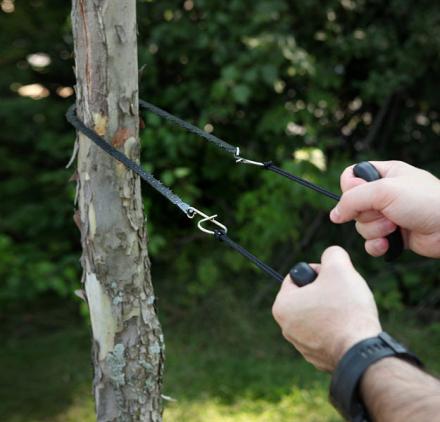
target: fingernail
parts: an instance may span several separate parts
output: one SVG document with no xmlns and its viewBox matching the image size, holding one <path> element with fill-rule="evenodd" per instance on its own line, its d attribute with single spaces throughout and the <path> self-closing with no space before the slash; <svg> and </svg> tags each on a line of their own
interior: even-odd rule
<svg viewBox="0 0 440 422">
<path fill-rule="evenodd" d="M 341 220 L 341 216 L 338 208 L 336 205 L 335 209 L 334 207 L 330 213 L 330 218 L 332 222 L 337 223 Z"/>
</svg>

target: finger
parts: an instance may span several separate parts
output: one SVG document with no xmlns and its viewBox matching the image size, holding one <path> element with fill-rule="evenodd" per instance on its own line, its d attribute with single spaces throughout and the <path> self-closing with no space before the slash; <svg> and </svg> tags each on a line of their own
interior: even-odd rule
<svg viewBox="0 0 440 422">
<path fill-rule="evenodd" d="M 342 173 L 340 177 L 340 184 L 342 192 L 344 192 L 362 184 L 367 183 L 366 181 L 362 179 L 355 176 L 353 172 L 353 168 L 356 166 L 354 165 L 347 167 Z"/>
<path fill-rule="evenodd" d="M 272 306 L 272 314 L 277 323 L 281 325 L 289 313 L 290 308 L 292 305 L 291 300 L 292 296 L 297 295 L 297 290 L 301 288 L 295 284 L 292 280 L 288 274 L 284 279 L 279 291 Z"/>
<path fill-rule="evenodd" d="M 365 241 L 365 249 L 368 254 L 374 257 L 380 257 L 384 255 L 387 251 L 389 247 L 388 239 L 384 238 L 376 238 L 378 239 L 373 239 Z"/>
<path fill-rule="evenodd" d="M 361 213 L 357 216 L 356 221 L 363 223 L 369 223 L 380 219 L 385 218 L 380 212 L 376 211 L 366 211 Z"/>
<path fill-rule="evenodd" d="M 384 238 L 395 230 L 397 226 L 389 220 L 385 218 L 381 218 L 368 223 L 356 222 L 356 229 L 358 232 L 364 239 L 369 240 L 380 238 Z"/>
<path fill-rule="evenodd" d="M 349 190 L 344 193 L 336 207 L 331 211 L 330 216 L 331 221 L 335 223 L 344 223 L 358 218 L 359 215 L 363 212 L 375 210 L 380 212 L 381 210 L 386 208 L 392 200 L 392 191 L 389 189 L 384 189 L 385 178 L 379 180 L 363 184 Z"/>
<path fill-rule="evenodd" d="M 385 218 L 381 212 L 377 211 L 365 211 L 365 212 L 358 213 L 360 214 L 356 217 L 356 221 L 358 221 L 362 223 L 367 223 L 384 218 Z M 334 217 L 332 213 L 330 213 L 330 219 L 332 220 Z"/>
</svg>

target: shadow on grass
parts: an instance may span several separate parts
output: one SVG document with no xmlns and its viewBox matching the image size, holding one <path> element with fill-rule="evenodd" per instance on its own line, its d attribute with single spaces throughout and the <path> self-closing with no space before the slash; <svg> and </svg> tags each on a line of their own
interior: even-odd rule
<svg viewBox="0 0 440 422">
<path fill-rule="evenodd" d="M 35 309 L 18 314 L 2 323 L 3 341 L 0 347 L 0 412 L 2 421 L 35 421 L 46 420 L 47 416 L 56 415 L 72 404 L 75 395 L 89 387 L 91 375 L 88 328 L 70 305 L 42 311 Z M 44 309 L 47 303 L 42 303 L 40 308 Z"/>
<path fill-rule="evenodd" d="M 240 321 L 247 324 L 255 323 L 254 327 L 241 327 L 225 323 L 218 321 L 206 328 L 206 322 L 180 323 L 166 330 L 167 354 L 167 370 L 165 390 L 187 399 L 199 398 L 200 394 L 213 395 L 224 404 L 233 404 L 237 397 L 260 398 L 271 401 L 276 401 L 294 386 L 304 387 L 326 383 L 328 376 L 318 372 L 300 358 L 293 348 L 282 339 L 278 329 L 270 319 L 269 313 L 262 312 L 258 317 L 254 314 L 253 321 Z"/>
<path fill-rule="evenodd" d="M 327 402 L 328 376 L 317 371 L 303 360 L 282 338 L 278 328 L 271 318 L 269 306 L 257 312 L 237 302 L 223 301 L 217 298 L 196 310 L 171 319 L 169 315 L 162 315 L 167 347 L 167 356 L 164 394 L 179 401 L 166 404 L 165 421 L 179 422 L 218 421 L 337 421 L 341 420 Z M 91 392 L 91 376 L 89 331 L 85 324 L 72 309 L 59 308 L 23 315 L 5 325 L 4 341 L 0 346 L 0 415 L 3 422 L 85 422 L 94 420 Z M 408 343 L 427 363 L 429 368 L 438 373 L 440 369 L 437 357 L 440 344 L 440 327 L 437 323 L 422 327 L 407 318 L 390 318 L 389 331 Z"/>
</svg>

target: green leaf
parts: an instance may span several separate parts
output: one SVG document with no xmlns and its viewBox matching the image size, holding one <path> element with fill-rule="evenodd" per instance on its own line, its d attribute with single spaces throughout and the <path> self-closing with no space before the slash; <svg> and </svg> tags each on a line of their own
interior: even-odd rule
<svg viewBox="0 0 440 422">
<path fill-rule="evenodd" d="M 233 87 L 232 93 L 234 98 L 237 103 L 242 104 L 246 104 L 248 101 L 251 94 L 251 89 L 246 85 L 241 84 Z"/>
</svg>

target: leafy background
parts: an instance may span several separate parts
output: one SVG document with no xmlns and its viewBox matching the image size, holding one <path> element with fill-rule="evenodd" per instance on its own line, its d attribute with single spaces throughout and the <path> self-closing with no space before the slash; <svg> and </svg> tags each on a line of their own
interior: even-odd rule
<svg viewBox="0 0 440 422">
<path fill-rule="evenodd" d="M 289 170 L 338 193 L 340 172 L 349 164 L 367 159 L 400 159 L 439 175 L 440 96 L 440 12 L 434 1 L 380 0 L 185 0 L 138 0 L 140 96 L 240 147 L 244 156 L 258 160 L 272 160 Z M 64 118 L 65 110 L 74 100 L 73 50 L 69 16 L 70 3 L 52 0 L 0 0 L 0 96 L 1 143 L 0 148 L 0 322 L 12 338 L 20 331 L 16 324 L 29 324 L 29 332 L 41 336 L 39 329 L 53 319 L 53 309 L 63 308 L 74 319 L 82 307 L 72 293 L 80 287 L 79 235 L 72 221 L 74 186 L 69 180 L 73 170 L 64 168 L 70 157 L 75 134 Z M 336 243 L 348 249 L 358 269 L 369 281 L 384 317 L 388 318 L 409 311 L 413 321 L 437 330 L 440 295 L 438 263 L 408 253 L 391 266 L 367 256 L 351 224 L 334 227 L 328 220 L 331 201 L 253 166 L 236 165 L 228 155 L 151 115 L 145 114 L 146 129 L 141 133 L 143 165 L 194 206 L 217 214 L 229 228 L 232 237 L 284 274 L 298 260 L 318 261 L 323 248 Z M 165 327 L 174 339 L 176 323 L 198 325 L 201 318 L 214 324 L 230 324 L 230 330 L 252 332 L 252 315 L 262 313 L 267 317 L 277 288 L 243 258 L 202 234 L 150 188 L 143 188 L 154 282 Z"/>
</svg>

